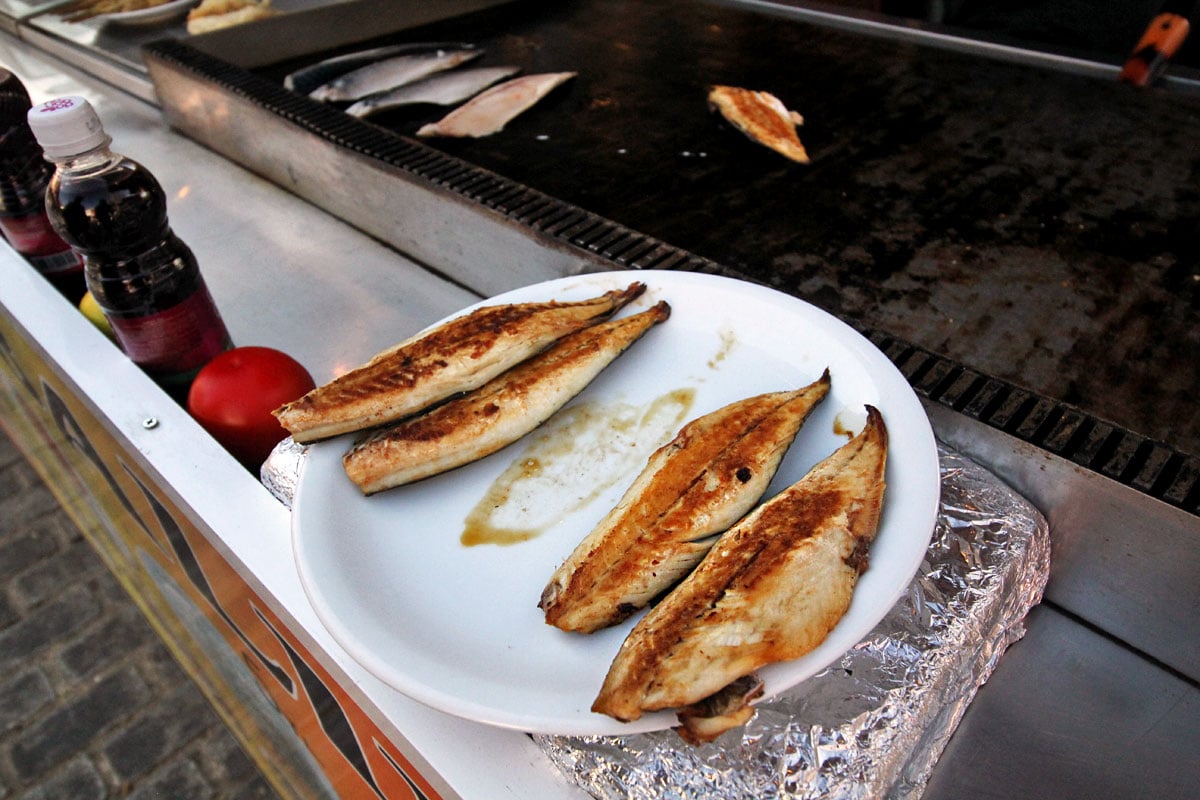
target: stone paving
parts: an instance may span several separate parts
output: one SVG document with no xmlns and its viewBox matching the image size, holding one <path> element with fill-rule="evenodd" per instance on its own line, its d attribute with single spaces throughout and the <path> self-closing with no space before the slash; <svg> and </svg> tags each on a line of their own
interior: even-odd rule
<svg viewBox="0 0 1200 800">
<path fill-rule="evenodd" d="M 194 684 L 190 681 L 6 434 L 0 428 L 0 800 L 98 800 L 106 798 L 193 800 L 266 800 L 276 796 Z"/>
</svg>

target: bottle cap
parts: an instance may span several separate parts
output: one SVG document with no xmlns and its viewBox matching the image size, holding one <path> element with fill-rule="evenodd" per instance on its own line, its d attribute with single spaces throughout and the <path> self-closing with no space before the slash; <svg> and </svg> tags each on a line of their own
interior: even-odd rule
<svg viewBox="0 0 1200 800">
<path fill-rule="evenodd" d="M 104 131 L 102 123 L 91 105 L 85 98 L 77 96 L 66 96 L 47 101 L 31 108 L 28 113 L 28 122 L 47 158 L 51 159 L 75 156 L 109 143 L 111 139 Z"/>
</svg>

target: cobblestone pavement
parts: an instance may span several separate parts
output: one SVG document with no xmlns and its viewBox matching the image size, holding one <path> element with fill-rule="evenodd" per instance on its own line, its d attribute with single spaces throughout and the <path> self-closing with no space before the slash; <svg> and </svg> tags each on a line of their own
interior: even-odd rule
<svg viewBox="0 0 1200 800">
<path fill-rule="evenodd" d="M 193 683 L 189 679 L 5 433 L 0 428 L 0 800 L 91 800 L 126 797 L 136 800 L 267 800 L 276 796 Z"/>
</svg>

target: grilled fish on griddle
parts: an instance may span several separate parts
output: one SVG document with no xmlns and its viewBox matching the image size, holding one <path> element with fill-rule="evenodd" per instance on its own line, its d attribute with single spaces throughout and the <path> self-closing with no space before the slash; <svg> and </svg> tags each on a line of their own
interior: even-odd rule
<svg viewBox="0 0 1200 800">
<path fill-rule="evenodd" d="M 770 93 L 727 86 L 713 86 L 708 96 L 709 105 L 716 110 L 731 124 L 749 138 L 799 163 L 809 163 L 809 157 L 796 132 L 796 126 L 804 121 L 800 115 L 787 109 L 783 102 Z"/>
<path fill-rule="evenodd" d="M 830 382 L 828 370 L 819 380 L 800 390 L 763 394 L 732 403 L 686 424 L 672 441 L 657 450 L 615 508 L 586 536 L 548 582 L 540 601 L 547 623 L 568 631 L 591 632 L 616 623 L 649 603 L 684 577 L 701 559 L 719 535 L 751 509 L 763 495 L 803 422 L 828 392 Z"/>
<path fill-rule="evenodd" d="M 283 83 L 286 89 L 307 95 L 320 86 L 352 71 L 389 58 L 402 55 L 425 54 L 437 51 L 453 51 L 474 49 L 474 45 L 466 43 L 444 42 L 426 42 L 424 43 L 408 43 L 371 48 L 352 52 L 332 57 L 299 69 L 285 76 Z"/>
<path fill-rule="evenodd" d="M 355 101 L 374 93 L 386 91 L 419 80 L 435 73 L 454 68 L 483 55 L 483 50 L 469 48 L 398 55 L 360 67 L 337 77 L 313 90 L 309 95 L 312 99 L 326 102 L 337 101 Z"/>
<path fill-rule="evenodd" d="M 620 648 L 591 710 L 629 722 L 652 710 L 692 708 L 768 663 L 798 658 L 818 646 L 847 611 L 859 574 L 866 569 L 867 551 L 876 533 L 882 505 L 888 434 L 879 411 L 868 405 L 868 420 L 862 432 L 811 470 L 806 476 L 756 509 L 724 534 L 694 571 L 635 626 Z M 699 724 L 688 734 L 711 739 L 721 731 Z M 720 713 L 732 720 L 731 709 L 725 706 Z"/>
<path fill-rule="evenodd" d="M 605 319 L 643 293 L 646 285 L 637 283 L 584 301 L 510 304 L 482 307 L 381 352 L 364 365 L 341 376 L 272 412 L 296 442 L 304 443 L 392 422 L 420 411 L 454 395 L 473 390 L 566 335 Z"/>
<path fill-rule="evenodd" d="M 512 79 L 491 88 L 450 112 L 439 121 L 422 126 L 417 132 L 417 136 L 470 137 L 481 137 L 490 135 L 503 129 L 507 123 L 534 105 L 556 87 L 574 77 L 576 72 L 560 72 L 528 75 Z"/>
<path fill-rule="evenodd" d="M 663 301 L 647 310 L 627 317 L 600 323 L 566 336 L 541 353 L 463 397 L 451 400 L 427 412 L 373 433 L 352 448 L 343 459 L 344 470 L 366 495 L 435 475 L 490 455 L 535 429 L 578 393 L 651 327 L 669 317 L 669 306 Z"/>
<path fill-rule="evenodd" d="M 345 113 L 359 118 L 408 105 L 429 104 L 448 106 L 464 101 L 498 81 L 511 76 L 519 71 L 519 67 L 510 66 L 454 70 L 434 75 L 416 82 L 387 91 L 369 95 L 348 107 Z"/>
</svg>

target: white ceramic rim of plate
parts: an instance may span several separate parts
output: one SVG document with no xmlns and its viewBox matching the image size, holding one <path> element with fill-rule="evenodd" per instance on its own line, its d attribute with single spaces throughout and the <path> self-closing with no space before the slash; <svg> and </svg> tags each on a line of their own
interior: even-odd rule
<svg viewBox="0 0 1200 800">
<path fill-rule="evenodd" d="M 858 586 L 872 585 L 871 613 L 864 620 L 861 608 L 852 600 L 851 608 L 820 646 L 796 661 L 768 665 L 757 672 L 765 682 L 765 700 L 818 673 L 863 639 L 903 594 L 923 559 L 936 517 L 941 486 L 935 440 L 923 407 L 905 378 L 881 351 L 846 323 L 804 301 L 768 287 L 722 276 L 649 270 L 598 273 L 562 278 L 518 289 L 478 302 L 447 317 L 456 317 L 483 305 L 563 297 L 563 292 L 578 291 L 582 285 L 594 293 L 642 281 L 652 288 L 663 284 L 707 286 L 717 281 L 724 293 L 739 294 L 758 303 L 773 304 L 817 320 L 844 344 L 848 345 L 886 396 L 885 420 L 902 418 L 906 424 L 897 430 L 888 424 L 893 454 L 899 444 L 923 467 L 917 474 L 905 475 L 905 514 L 924 529 L 903 538 L 903 531 L 877 539 L 876 548 L 900 536 L 906 545 L 902 559 L 889 573 L 867 571 Z M 295 521 L 292 527 L 294 555 L 302 586 L 320 621 L 343 649 L 371 674 L 403 694 L 433 708 L 477 722 L 534 733 L 565 735 L 618 735 L 664 729 L 677 723 L 672 712 L 651 713 L 634 722 L 624 723 L 590 712 L 577 718 L 546 717 L 503 709 L 458 697 L 404 673 L 360 639 L 315 584 L 317 577 L 306 568 L 305 542 Z M 311 452 L 299 480 L 293 506 L 293 521 L 300 519 L 305 501 L 304 478 L 313 457 Z M 879 531 L 883 534 L 898 502 L 894 493 L 885 496 L 884 518 Z M 856 589 L 855 600 L 864 593 Z"/>
</svg>

